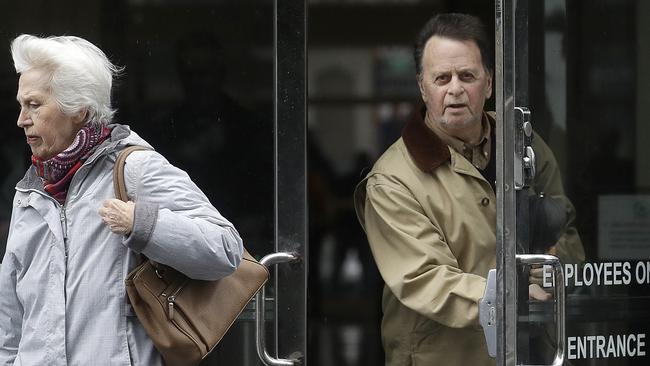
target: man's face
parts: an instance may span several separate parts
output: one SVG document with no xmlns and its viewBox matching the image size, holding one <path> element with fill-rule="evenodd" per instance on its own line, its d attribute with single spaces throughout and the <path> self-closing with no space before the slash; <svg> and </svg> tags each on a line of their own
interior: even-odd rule
<svg viewBox="0 0 650 366">
<path fill-rule="evenodd" d="M 422 58 L 421 73 L 418 77 L 418 82 L 422 97 L 427 109 L 427 114 L 432 123 L 436 123 L 448 133 L 461 139 L 466 136 L 466 132 L 480 125 L 484 103 L 492 94 L 492 80 L 491 76 L 483 65 L 479 48 L 474 41 L 462 41 L 434 36 L 425 44 Z"/>
</svg>

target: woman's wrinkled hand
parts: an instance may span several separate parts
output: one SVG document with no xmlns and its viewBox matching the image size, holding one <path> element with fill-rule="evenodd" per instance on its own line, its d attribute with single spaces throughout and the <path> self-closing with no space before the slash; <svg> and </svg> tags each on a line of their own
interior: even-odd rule
<svg viewBox="0 0 650 366">
<path fill-rule="evenodd" d="M 113 233 L 127 235 L 131 233 L 133 227 L 135 203 L 131 201 L 126 202 L 116 199 L 106 199 L 103 203 L 98 212 L 103 221 Z"/>
</svg>

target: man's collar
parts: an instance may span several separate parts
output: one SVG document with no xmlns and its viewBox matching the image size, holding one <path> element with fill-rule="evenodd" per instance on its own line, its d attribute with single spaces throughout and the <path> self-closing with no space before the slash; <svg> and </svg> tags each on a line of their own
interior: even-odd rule
<svg viewBox="0 0 650 366">
<path fill-rule="evenodd" d="M 447 145 L 425 124 L 424 120 L 426 113 L 426 108 L 422 107 L 421 113 L 415 113 L 415 117 L 409 121 L 402 132 L 402 137 L 409 153 L 420 170 L 429 173 L 451 158 L 451 154 Z M 492 128 L 495 128 L 495 120 L 487 113 L 483 112 L 483 118 L 488 120 Z"/>
<path fill-rule="evenodd" d="M 479 138 L 477 142 L 473 144 L 464 141 L 459 138 L 448 133 L 437 123 L 429 120 L 429 115 L 425 114 L 424 118 L 425 126 L 434 132 L 434 134 L 438 136 L 442 142 L 451 147 L 456 151 L 461 152 L 467 149 L 473 149 L 486 143 L 490 138 L 490 123 L 484 114 L 481 120 L 481 129 Z"/>
</svg>

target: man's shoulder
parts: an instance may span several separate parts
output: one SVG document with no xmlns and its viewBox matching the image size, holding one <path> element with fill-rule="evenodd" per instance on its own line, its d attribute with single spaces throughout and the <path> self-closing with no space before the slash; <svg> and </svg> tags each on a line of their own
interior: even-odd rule
<svg viewBox="0 0 650 366">
<path fill-rule="evenodd" d="M 368 175 L 379 174 L 388 174 L 386 175 L 402 174 L 408 171 L 408 167 L 410 164 L 410 157 L 408 153 L 404 142 L 402 138 L 399 138 L 379 157 Z"/>
<path fill-rule="evenodd" d="M 387 149 L 382 154 L 377 160 L 369 172 L 361 182 L 357 185 L 356 194 L 361 192 L 365 193 L 368 185 L 389 185 L 398 184 L 395 182 L 403 182 L 409 174 L 413 174 L 410 171 L 413 164 L 410 159 L 402 138 L 400 138 Z"/>
<path fill-rule="evenodd" d="M 380 156 L 364 179 L 357 184 L 354 194 L 354 203 L 356 212 L 363 226 L 364 220 L 364 209 L 367 197 L 378 189 L 385 190 L 383 189 L 403 191 L 408 191 L 408 182 L 412 180 L 412 173 L 411 169 L 415 168 L 411 161 L 403 141 L 401 137 Z"/>
<path fill-rule="evenodd" d="M 365 178 L 357 185 L 355 194 L 365 197 L 366 192 L 375 188 L 394 190 L 408 192 L 421 185 L 424 178 L 420 175 L 427 173 L 421 171 L 416 165 L 401 138 L 394 143 L 381 155 Z"/>
</svg>

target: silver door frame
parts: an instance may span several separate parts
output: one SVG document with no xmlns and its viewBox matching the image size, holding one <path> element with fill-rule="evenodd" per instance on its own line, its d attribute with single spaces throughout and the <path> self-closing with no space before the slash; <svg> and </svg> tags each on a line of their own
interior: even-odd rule
<svg viewBox="0 0 650 366">
<path fill-rule="evenodd" d="M 517 339 L 516 328 L 517 315 L 516 310 L 516 262 L 516 193 L 512 183 L 514 179 L 515 132 L 514 123 L 514 109 L 515 105 L 514 88 L 514 7 L 511 0 L 495 0 L 495 55 L 496 59 L 495 80 L 497 123 L 496 135 L 497 219 L 496 237 L 497 247 L 497 346 L 496 365 L 514 366 L 516 362 Z"/>
<path fill-rule="evenodd" d="M 274 277 L 275 299 L 275 319 L 273 333 L 275 340 L 274 354 L 281 359 L 293 360 L 302 365 L 307 365 L 307 276 L 308 250 L 307 213 L 306 100 L 306 1 L 290 1 L 274 0 L 274 7 L 274 153 L 275 164 L 274 195 L 275 204 L 274 225 L 274 248 L 277 253 L 290 253 L 298 258 L 296 262 L 277 264 Z"/>
</svg>

